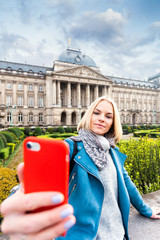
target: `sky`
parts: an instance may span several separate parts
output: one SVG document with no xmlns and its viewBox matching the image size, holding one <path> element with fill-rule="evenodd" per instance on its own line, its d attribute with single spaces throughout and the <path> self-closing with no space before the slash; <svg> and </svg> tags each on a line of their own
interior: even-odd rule
<svg viewBox="0 0 160 240">
<path fill-rule="evenodd" d="M 61 53 L 69 47 L 76 49 L 80 49 L 82 53 L 92 58 L 100 69 L 103 75 L 130 78 L 140 80 L 145 80 L 154 75 L 160 73 L 160 0 L 65 0 L 0 0 L 0 60 L 4 60 L 13 62 L 24 63 L 41 66 L 52 67 L 54 61 L 58 59 Z M 67 39 L 71 39 L 70 45 Z"/>
</svg>

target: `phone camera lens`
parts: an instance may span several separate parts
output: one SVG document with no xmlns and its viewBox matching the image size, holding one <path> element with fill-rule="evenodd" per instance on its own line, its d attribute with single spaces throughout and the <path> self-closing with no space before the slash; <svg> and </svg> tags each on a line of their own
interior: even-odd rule
<svg viewBox="0 0 160 240">
<path fill-rule="evenodd" d="M 28 149 L 31 149 L 32 147 L 32 143 L 28 142 L 26 145 Z"/>
</svg>

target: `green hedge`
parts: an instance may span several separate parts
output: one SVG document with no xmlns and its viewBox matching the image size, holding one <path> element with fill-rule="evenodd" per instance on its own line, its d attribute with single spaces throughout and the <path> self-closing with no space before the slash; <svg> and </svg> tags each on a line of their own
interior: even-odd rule
<svg viewBox="0 0 160 240">
<path fill-rule="evenodd" d="M 31 132 L 32 132 L 30 127 L 25 127 L 24 130 L 24 134 L 27 136 L 29 136 Z"/>
<path fill-rule="evenodd" d="M 0 154 L 0 159 L 4 160 L 8 158 L 9 156 L 9 154 L 10 148 L 8 147 L 1 149 Z"/>
<path fill-rule="evenodd" d="M 7 141 L 5 136 L 0 132 L 0 137 L 2 138 L 4 145 L 5 148 L 7 145 Z"/>
<path fill-rule="evenodd" d="M 15 139 L 13 135 L 11 134 L 13 133 L 7 132 L 0 132 L 6 137 L 7 143 L 13 143 Z"/>
<path fill-rule="evenodd" d="M 18 139 L 19 137 L 20 139 L 21 134 L 21 130 L 17 127 L 11 127 L 13 128 L 9 128 L 8 131 L 14 133 Z"/>
<path fill-rule="evenodd" d="M 154 129 L 150 130 L 145 130 L 135 131 L 133 135 L 135 137 L 140 137 L 147 136 L 152 138 L 156 138 L 160 137 L 160 133 L 159 129 Z"/>
<path fill-rule="evenodd" d="M 11 154 L 14 152 L 16 144 L 14 143 L 7 143 L 7 145 L 9 148 L 10 149 L 9 152 Z"/>
<path fill-rule="evenodd" d="M 129 174 L 129 175 L 141 193 L 146 193 L 158 190 L 160 190 L 160 139 L 155 139 L 155 140 L 145 137 L 137 140 L 133 139 L 128 140 L 130 141 L 124 140 L 120 141 L 118 145 L 120 149 L 120 151 L 124 153 L 128 156 L 125 163 L 125 167 Z"/>
<path fill-rule="evenodd" d="M 0 150 L 4 148 L 4 143 L 2 138 L 0 136 Z"/>
<path fill-rule="evenodd" d="M 42 129 L 40 127 L 36 127 L 34 131 L 34 134 L 35 136 L 42 135 Z"/>
</svg>

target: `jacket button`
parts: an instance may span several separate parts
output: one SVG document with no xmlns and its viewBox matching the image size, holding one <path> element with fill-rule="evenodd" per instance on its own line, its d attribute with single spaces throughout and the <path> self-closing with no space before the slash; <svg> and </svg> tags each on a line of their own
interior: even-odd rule
<svg viewBox="0 0 160 240">
<path fill-rule="evenodd" d="M 78 159 L 81 159 L 81 156 L 78 156 Z"/>
</svg>

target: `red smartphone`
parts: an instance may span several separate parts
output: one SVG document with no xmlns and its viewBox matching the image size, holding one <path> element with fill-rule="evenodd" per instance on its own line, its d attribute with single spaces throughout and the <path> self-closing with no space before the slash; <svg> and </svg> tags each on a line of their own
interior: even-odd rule
<svg viewBox="0 0 160 240">
<path fill-rule="evenodd" d="M 34 137 L 29 137 L 24 140 L 24 187 L 25 193 L 38 192 L 52 191 L 56 191 L 61 192 L 64 196 L 64 202 L 61 204 L 66 204 L 68 201 L 68 190 L 69 168 L 69 148 L 66 142 L 62 140 L 49 139 Z M 47 210 L 45 208 L 37 210 Z"/>
</svg>

